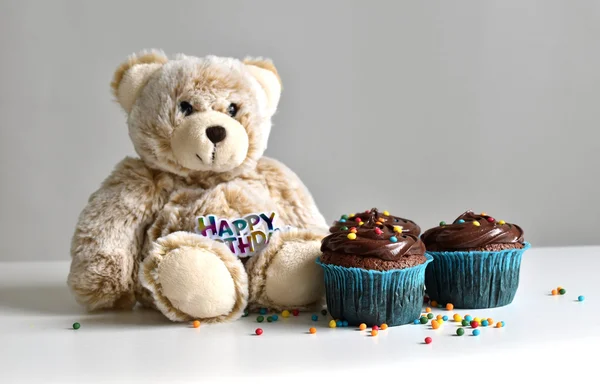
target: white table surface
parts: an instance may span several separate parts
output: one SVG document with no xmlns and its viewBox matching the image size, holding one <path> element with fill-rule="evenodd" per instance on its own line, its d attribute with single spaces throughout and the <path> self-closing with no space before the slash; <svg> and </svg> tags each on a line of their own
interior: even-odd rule
<svg viewBox="0 0 600 384">
<path fill-rule="evenodd" d="M 505 328 L 480 328 L 481 336 L 473 337 L 469 328 L 463 337 L 454 336 L 458 324 L 451 321 L 434 331 L 429 325 L 409 325 L 390 328 L 374 337 L 353 328 L 330 329 L 322 315 L 315 324 L 308 313 L 275 322 L 258 324 L 254 314 L 233 323 L 193 328 L 188 324 L 176 324 L 166 321 L 160 313 L 141 309 L 128 312 L 87 314 L 73 301 L 65 284 L 69 263 L 0 263 L 0 383 L 31 383 L 35 382 L 80 383 L 118 382 L 129 383 L 214 383 L 219 382 L 281 380 L 288 382 L 336 383 L 374 381 L 388 376 L 385 382 L 430 381 L 491 383 L 520 378 L 535 378 L 535 382 L 597 382 L 597 369 L 600 365 L 600 312 L 598 288 L 600 265 L 600 247 L 576 247 L 572 248 L 533 248 L 525 254 L 521 274 L 521 284 L 514 302 L 507 307 L 487 310 L 455 311 L 459 313 L 504 320 Z M 565 296 L 551 296 L 549 291 L 560 284 L 568 290 Z M 433 313 L 447 314 L 451 319 L 454 312 L 438 309 Z M 263 336 L 252 335 L 258 326 L 264 329 Z M 310 326 L 317 327 L 317 335 L 307 334 Z M 428 346 L 422 342 L 427 335 L 434 339 Z M 81 324 L 79 331 L 71 328 L 73 321 Z M 578 295 L 585 295 L 585 302 L 576 302 Z"/>
</svg>

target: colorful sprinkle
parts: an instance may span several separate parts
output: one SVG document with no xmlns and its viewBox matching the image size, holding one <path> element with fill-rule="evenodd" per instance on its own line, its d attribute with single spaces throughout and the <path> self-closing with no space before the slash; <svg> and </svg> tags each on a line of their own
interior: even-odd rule
<svg viewBox="0 0 600 384">
<path fill-rule="evenodd" d="M 285 311 L 282 311 L 281 315 L 285 318 L 289 317 L 290 313 L 288 310 L 283 310 Z"/>
<path fill-rule="evenodd" d="M 382 330 L 386 330 L 388 327 L 389 326 L 385 323 L 383 323 L 380 328 Z"/>
<path fill-rule="evenodd" d="M 431 323 L 431 327 L 434 329 L 438 329 L 440 327 L 440 323 L 436 320 L 432 320 Z"/>
<path fill-rule="evenodd" d="M 371 331 L 371 336 L 377 336 L 378 334 L 378 330 L 374 329 L 372 330 Z"/>
<path fill-rule="evenodd" d="M 342 231 L 347 231 L 348 229 L 348 227 L 344 226 L 343 226 L 339 229 Z"/>
<path fill-rule="evenodd" d="M 259 312 L 262 316 L 263 315 L 267 314 L 267 309 L 265 308 L 260 308 Z"/>
<path fill-rule="evenodd" d="M 258 322 L 260 323 L 264 321 L 264 317 L 262 316 L 263 315 L 259 316 L 256 318 L 257 322 Z"/>
<path fill-rule="evenodd" d="M 469 321 L 464 319 L 463 319 L 461 323 L 463 327 L 464 326 L 469 326 Z"/>
<path fill-rule="evenodd" d="M 447 304 L 446 305 L 446 309 L 450 311 L 454 309 L 454 308 L 453 304 L 449 303 Z"/>
<path fill-rule="evenodd" d="M 354 221 L 359 223 L 363 221 L 362 220 L 360 217 L 356 217 Z"/>
<path fill-rule="evenodd" d="M 312 315 L 311 317 L 312 321 L 318 321 L 318 315 Z"/>
<path fill-rule="evenodd" d="M 388 211 L 383 211 L 383 215 L 385 216 L 389 216 L 390 215 Z"/>
<path fill-rule="evenodd" d="M 559 292 L 560 295 L 564 295 L 566 292 L 567 291 L 563 288 L 564 289 L 560 289 Z"/>
<path fill-rule="evenodd" d="M 426 317 L 421 317 L 420 319 L 420 323 L 422 324 L 426 324 L 428 322 L 428 318 Z"/>
<path fill-rule="evenodd" d="M 258 328 L 255 330 L 255 334 L 259 336 L 263 334 L 263 330 L 260 328 Z"/>
<path fill-rule="evenodd" d="M 489 222 L 493 222 L 496 220 L 494 218 L 490 217 L 488 217 L 487 220 Z"/>
<path fill-rule="evenodd" d="M 428 306 L 425 310 L 426 313 L 431 313 L 432 309 L 429 307 Z"/>
<path fill-rule="evenodd" d="M 337 324 L 335 320 L 331 320 L 329 323 L 329 327 L 332 328 L 336 328 Z"/>
<path fill-rule="evenodd" d="M 427 316 L 428 319 L 433 319 L 434 315 L 433 313 L 428 313 Z"/>
<path fill-rule="evenodd" d="M 585 300 L 585 297 L 581 295 L 582 296 L 578 296 L 578 301 L 579 301 L 581 302 Z"/>
<path fill-rule="evenodd" d="M 469 322 L 473 320 L 471 316 L 469 315 L 465 315 L 464 319 Z"/>
<path fill-rule="evenodd" d="M 73 323 L 72 327 L 74 327 L 72 328 L 76 330 L 80 329 L 80 323 L 76 322 L 74 323 Z"/>
<path fill-rule="evenodd" d="M 365 330 L 367 327 L 365 323 L 361 323 L 359 326 L 360 331 L 361 330 Z M 416 320 L 417 322 L 419 321 L 417 320 Z"/>
<path fill-rule="evenodd" d="M 351 218 L 355 216 L 355 214 L 353 213 L 351 214 L 350 215 L 349 213 L 348 218 Z"/>
<path fill-rule="evenodd" d="M 316 328 L 312 327 L 310 328 L 309 329 L 309 333 L 312 334 L 316 334 L 317 331 Z"/>
<path fill-rule="evenodd" d="M 472 332 L 473 336 L 479 336 L 480 334 L 480 330 L 476 329 L 475 328 Z"/>
<path fill-rule="evenodd" d="M 396 243 L 398 241 L 397 237 L 393 236 L 388 239 L 393 243 Z"/>
<path fill-rule="evenodd" d="M 345 214 L 341 216 L 341 220 L 347 220 L 349 218 L 347 214 L 346 216 Z"/>
<path fill-rule="evenodd" d="M 328 312 L 326 311 L 328 310 L 323 309 L 322 311 L 321 309 L 321 314 L 324 316 L 326 316 Z"/>
<path fill-rule="evenodd" d="M 432 343 L 432 338 L 430 337 L 426 337 L 424 340 L 425 343 L 428 344 Z"/>
<path fill-rule="evenodd" d="M 473 328 L 477 328 L 479 325 L 480 324 L 476 321 L 474 320 L 470 322 L 471 327 Z"/>
<path fill-rule="evenodd" d="M 336 321 L 336 327 L 341 327 L 343 326 L 343 322 L 341 320 L 337 320 L 339 321 Z"/>
<path fill-rule="evenodd" d="M 196 320 L 192 322 L 192 324 L 194 328 L 196 328 L 200 327 L 200 321 Z"/>
<path fill-rule="evenodd" d="M 344 223 L 348 220 L 345 219 L 340 219 L 339 222 Z"/>
<path fill-rule="evenodd" d="M 482 320 L 481 325 L 483 327 L 487 327 L 489 323 L 488 322 L 487 320 Z"/>
<path fill-rule="evenodd" d="M 551 292 L 552 295 L 557 295 L 558 293 L 559 292 L 555 289 L 554 288 Z"/>
<path fill-rule="evenodd" d="M 465 332 L 463 328 L 458 328 L 456 332 L 457 335 L 459 336 L 463 336 Z"/>
<path fill-rule="evenodd" d="M 271 317 L 273 321 L 278 321 L 278 315 L 272 315 Z"/>
<path fill-rule="evenodd" d="M 362 221 L 357 224 L 360 226 L 364 225 L 364 221 L 363 223 Z"/>
<path fill-rule="evenodd" d="M 416 324 L 420 324 L 420 320 L 419 319 L 415 319 L 413 322 L 413 324 L 418 325 Z"/>
<path fill-rule="evenodd" d="M 267 322 L 271 323 L 272 321 L 273 323 L 273 319 L 272 316 L 268 316 L 267 318 Z"/>
<path fill-rule="evenodd" d="M 497 328 L 501 328 L 502 327 L 502 323 L 501 322 L 497 322 L 495 327 Z"/>
<path fill-rule="evenodd" d="M 433 300 L 432 299 L 431 304 L 433 307 L 437 307 L 438 305 L 437 301 Z"/>
<path fill-rule="evenodd" d="M 479 227 L 480 225 L 481 224 L 477 221 L 473 221 L 473 225 Z"/>
<path fill-rule="evenodd" d="M 351 233 L 356 233 L 357 231 L 356 227 L 351 227 L 350 230 Z"/>
<path fill-rule="evenodd" d="M 466 223 L 465 222 L 465 220 L 464 219 L 460 219 L 456 222 L 460 224 Z"/>
<path fill-rule="evenodd" d="M 379 235 L 383 233 L 383 232 L 380 228 L 376 227 L 374 230 L 377 235 Z"/>
<path fill-rule="evenodd" d="M 351 240 L 355 240 L 357 238 L 356 233 L 349 233 L 347 236 L 347 238 Z"/>
<path fill-rule="evenodd" d="M 401 226 L 394 226 L 393 229 L 395 232 L 401 233 L 403 229 L 403 227 Z"/>
<path fill-rule="evenodd" d="M 298 309 L 294 309 L 292 312 L 293 316 L 298 316 L 300 312 Z"/>
<path fill-rule="evenodd" d="M 446 222 L 445 221 L 441 221 L 439 224 L 439 226 L 445 226 L 446 224 Z"/>
<path fill-rule="evenodd" d="M 443 321 L 448 321 L 448 316 L 444 315 L 442 318 Z"/>
<path fill-rule="evenodd" d="M 503 220 L 499 220 L 498 223 L 499 225 L 503 225 L 507 223 Z"/>
<path fill-rule="evenodd" d="M 348 327 L 348 325 L 349 325 L 347 321 L 343 320 L 345 321 L 342 321 L 342 327 Z"/>
</svg>

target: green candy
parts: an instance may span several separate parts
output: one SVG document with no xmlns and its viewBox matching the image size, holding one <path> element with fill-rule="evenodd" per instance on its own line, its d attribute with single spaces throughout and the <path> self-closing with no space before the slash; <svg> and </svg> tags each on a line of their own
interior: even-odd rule
<svg viewBox="0 0 600 384">
<path fill-rule="evenodd" d="M 422 324 L 426 324 L 428 322 L 428 318 L 424 316 L 420 318 L 420 323 Z"/>
<path fill-rule="evenodd" d="M 343 231 L 349 230 L 348 229 L 348 227 L 344 226 L 343 226 L 339 229 Z"/>
<path fill-rule="evenodd" d="M 456 332 L 457 335 L 459 336 L 463 336 L 465 332 L 463 328 L 458 328 Z"/>
<path fill-rule="evenodd" d="M 446 224 L 446 222 L 444 221 L 442 221 L 438 224 L 441 226 L 445 226 Z"/>
<path fill-rule="evenodd" d="M 322 315 L 325 316 L 327 315 L 327 310 L 323 309 L 321 312 Z"/>
<path fill-rule="evenodd" d="M 269 323 L 273 321 L 273 320 L 272 316 L 268 316 L 267 319 L 267 320 Z"/>
<path fill-rule="evenodd" d="M 428 313 L 427 316 L 428 319 L 433 319 L 434 316 L 433 313 Z"/>
<path fill-rule="evenodd" d="M 74 324 L 73 322 L 72 328 L 76 330 L 80 328 L 80 323 L 76 322 Z"/>
<path fill-rule="evenodd" d="M 256 322 L 262 323 L 264 321 L 264 317 L 262 316 L 258 316 L 256 320 L 258 321 Z"/>
<path fill-rule="evenodd" d="M 566 290 L 564 289 L 560 289 L 559 293 L 560 295 L 564 295 L 566 292 Z"/>
<path fill-rule="evenodd" d="M 468 326 L 470 325 L 468 321 L 466 320 L 462 320 L 462 326 Z"/>
<path fill-rule="evenodd" d="M 242 316 L 243 317 L 247 317 L 249 314 L 248 310 L 244 310 L 244 312 Z"/>
<path fill-rule="evenodd" d="M 341 219 L 347 220 L 349 218 L 347 214 L 346 216 L 345 214 L 341 216 Z"/>
</svg>

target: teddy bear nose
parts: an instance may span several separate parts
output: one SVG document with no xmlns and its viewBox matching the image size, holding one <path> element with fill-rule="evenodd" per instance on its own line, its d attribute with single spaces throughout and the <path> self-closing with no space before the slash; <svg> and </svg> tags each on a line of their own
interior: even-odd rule
<svg viewBox="0 0 600 384">
<path fill-rule="evenodd" d="M 211 126 L 206 129 L 206 134 L 208 138 L 211 142 L 215 144 L 224 140 L 226 136 L 226 129 L 220 126 Z"/>
</svg>

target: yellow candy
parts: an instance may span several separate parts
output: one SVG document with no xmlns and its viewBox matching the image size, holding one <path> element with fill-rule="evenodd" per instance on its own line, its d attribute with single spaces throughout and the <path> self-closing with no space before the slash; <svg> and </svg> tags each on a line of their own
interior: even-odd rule
<svg viewBox="0 0 600 384">
<path fill-rule="evenodd" d="M 356 235 L 355 233 L 349 233 L 347 236 L 347 238 L 351 240 L 355 240 L 357 236 Z"/>
<path fill-rule="evenodd" d="M 454 314 L 453 318 L 455 322 L 462 322 L 462 317 L 458 314 Z"/>
<path fill-rule="evenodd" d="M 362 221 L 357 224 L 360 226 L 364 225 L 364 221 L 363 223 Z"/>
<path fill-rule="evenodd" d="M 500 220 L 499 219 L 498 224 L 503 225 L 505 224 L 505 221 L 504 220 Z"/>
<path fill-rule="evenodd" d="M 478 226 L 480 226 L 480 223 L 477 221 L 473 221 L 473 225 Z"/>
<path fill-rule="evenodd" d="M 388 211 L 384 211 L 383 214 L 385 216 L 389 216 L 389 212 Z"/>
<path fill-rule="evenodd" d="M 402 232 L 403 228 L 402 226 L 394 226 L 393 228 L 395 232 L 400 232 L 398 233 Z"/>
<path fill-rule="evenodd" d="M 285 311 L 282 311 L 281 315 L 285 318 L 289 317 L 290 313 L 288 310 L 283 310 Z"/>
<path fill-rule="evenodd" d="M 478 317 L 476 317 L 472 320 L 475 321 L 479 324 L 481 323 L 481 319 Z"/>
<path fill-rule="evenodd" d="M 351 218 L 355 216 L 355 214 L 349 214 L 348 217 Z"/>
<path fill-rule="evenodd" d="M 336 322 L 335 320 L 331 320 L 329 323 L 329 327 L 332 328 L 336 328 Z"/>
</svg>

